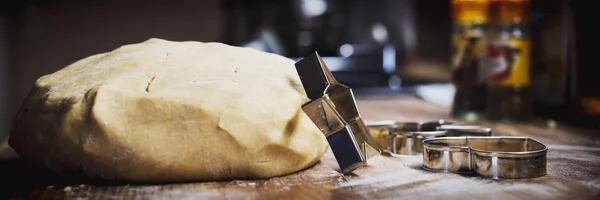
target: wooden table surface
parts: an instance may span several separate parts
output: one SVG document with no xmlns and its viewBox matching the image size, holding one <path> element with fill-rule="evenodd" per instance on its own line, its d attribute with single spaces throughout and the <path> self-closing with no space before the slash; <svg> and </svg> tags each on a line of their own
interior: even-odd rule
<svg viewBox="0 0 600 200">
<path fill-rule="evenodd" d="M 541 119 L 527 124 L 515 124 L 478 122 L 493 127 L 495 135 L 529 136 L 537 139 L 548 145 L 547 170 L 548 174 L 541 178 L 518 180 L 490 180 L 472 176 L 424 171 L 421 167 L 422 156 L 378 156 L 370 160 L 368 166 L 358 169 L 352 174 L 344 176 L 337 172 L 338 168 L 333 156 L 330 151 L 313 167 L 291 175 L 265 180 L 243 180 L 178 184 L 154 185 L 92 185 L 80 184 L 62 185 L 59 179 L 41 171 L 33 169 L 14 160 L 0 162 L 0 197 L 11 197 L 19 199 L 73 199 L 77 198 L 90 199 L 253 199 L 430 199 L 576 199 L 600 199 L 600 131 L 576 129 L 560 124 L 554 126 Z M 448 108 L 435 106 L 415 98 L 382 97 L 358 98 L 358 106 L 365 121 L 384 120 L 395 120 L 408 121 L 448 119 Z"/>
</svg>

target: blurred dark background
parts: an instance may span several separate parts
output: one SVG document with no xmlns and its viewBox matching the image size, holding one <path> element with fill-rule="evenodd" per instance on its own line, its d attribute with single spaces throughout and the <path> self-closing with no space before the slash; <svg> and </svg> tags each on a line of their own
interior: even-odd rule
<svg viewBox="0 0 600 200">
<path fill-rule="evenodd" d="M 136 43 L 152 38 L 180 41 L 190 40 L 207 42 L 214 41 L 240 46 L 247 46 L 297 59 L 317 50 L 341 82 L 368 93 L 395 94 L 410 93 L 411 86 L 426 83 L 447 83 L 450 79 L 450 65 L 451 50 L 450 35 L 452 28 L 450 1 L 438 0 L 276 0 L 174 0 L 165 1 L 139 0 L 120 1 L 116 0 L 9 0 L 0 2 L 0 138 L 8 133 L 11 119 L 34 81 L 41 76 L 53 72 L 89 55 L 106 52 L 125 44 Z M 560 14 L 565 1 L 550 0 L 546 1 L 534 1 L 533 22 L 542 21 Z"/>
</svg>

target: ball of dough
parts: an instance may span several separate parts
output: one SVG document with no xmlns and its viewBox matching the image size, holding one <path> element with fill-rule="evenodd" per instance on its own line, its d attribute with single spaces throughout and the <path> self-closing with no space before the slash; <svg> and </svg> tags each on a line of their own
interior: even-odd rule
<svg viewBox="0 0 600 200">
<path fill-rule="evenodd" d="M 177 42 L 158 39 L 151 39 L 141 43 L 123 46 L 110 52 L 91 56 L 76 62 L 54 73 L 39 78 L 26 98 L 13 122 L 9 143 L 23 159 L 50 169 L 60 174 L 82 177 L 94 180 L 110 180 L 134 182 L 168 182 L 266 178 L 289 174 L 306 168 L 318 162 L 328 148 L 327 140 L 300 107 L 308 100 L 295 70 L 293 61 L 284 57 L 248 48 L 234 47 L 219 43 Z"/>
</svg>

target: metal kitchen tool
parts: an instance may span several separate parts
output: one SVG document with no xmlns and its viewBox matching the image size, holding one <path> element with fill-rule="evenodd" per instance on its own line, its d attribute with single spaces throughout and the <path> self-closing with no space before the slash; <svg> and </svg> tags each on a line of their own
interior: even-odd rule
<svg viewBox="0 0 600 200">
<path fill-rule="evenodd" d="M 427 139 L 423 141 L 423 168 L 434 171 L 461 173 L 475 173 L 482 177 L 496 179 L 519 179 L 540 177 L 546 175 L 546 160 L 547 148 L 543 143 L 531 138 L 521 137 L 490 136 L 492 137 L 447 137 Z"/>
<path fill-rule="evenodd" d="M 484 127 L 460 124 L 441 120 L 436 121 L 418 122 L 375 121 L 367 123 L 367 127 L 379 146 L 384 152 L 389 154 L 412 155 L 421 155 L 423 151 L 422 141 L 429 138 L 452 136 L 487 136 L 491 135 L 491 129 Z"/>
<path fill-rule="evenodd" d="M 310 100 L 302 106 L 303 110 L 327 138 L 328 142 L 343 174 L 350 172 L 366 163 L 368 159 L 381 153 L 381 151 L 368 131 L 363 121 L 360 116 L 351 88 L 337 82 L 321 58 L 315 51 L 313 54 L 300 60 L 295 65 L 301 81 L 307 95 Z"/>
<path fill-rule="evenodd" d="M 474 125 L 456 124 L 443 124 L 435 128 L 439 131 L 446 131 L 446 133 L 443 137 L 460 136 L 491 136 L 492 134 L 492 130 L 491 128 Z"/>
</svg>

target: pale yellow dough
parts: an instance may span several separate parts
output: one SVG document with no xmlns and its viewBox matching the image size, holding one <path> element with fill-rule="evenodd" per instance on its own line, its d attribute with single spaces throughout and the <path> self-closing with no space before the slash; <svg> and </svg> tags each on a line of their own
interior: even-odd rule
<svg viewBox="0 0 600 200">
<path fill-rule="evenodd" d="M 37 80 L 14 120 L 9 143 L 17 152 L 21 158 L 63 174 L 101 180 L 111 180 L 141 182 L 168 182 L 260 178 L 266 178 L 293 173 L 306 168 L 318 162 L 328 147 L 326 139 L 300 108 L 307 99 L 294 67 L 294 61 L 284 57 L 247 48 L 235 47 L 219 43 L 177 42 L 155 39 L 151 39 L 142 43 L 123 46 L 111 52 L 91 56 L 76 62 L 54 73 L 44 76 Z"/>
</svg>

